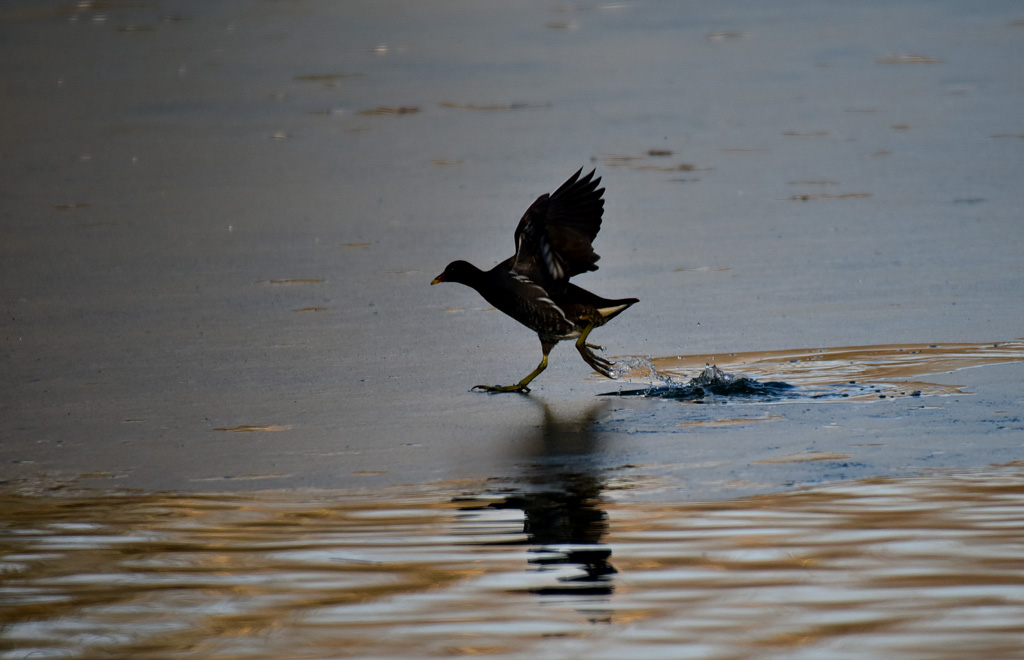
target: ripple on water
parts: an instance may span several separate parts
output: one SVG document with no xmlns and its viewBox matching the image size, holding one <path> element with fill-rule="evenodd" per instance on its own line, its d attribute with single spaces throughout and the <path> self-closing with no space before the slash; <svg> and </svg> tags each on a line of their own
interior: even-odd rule
<svg viewBox="0 0 1024 660">
<path fill-rule="evenodd" d="M 646 387 L 629 389 L 624 386 L 605 395 L 634 396 L 669 399 L 698 403 L 731 400 L 755 400 L 766 402 L 801 400 L 839 400 L 860 401 L 892 398 L 949 395 L 963 392 L 958 386 L 927 382 L 919 379 L 928 375 L 973 367 L 1024 361 L 1024 338 L 1011 341 L 968 344 L 917 344 L 841 347 L 738 353 L 714 356 L 632 357 L 616 361 L 617 377 L 624 379 L 624 385 L 646 380 Z"/>
<path fill-rule="evenodd" d="M 265 493 L 249 496 L 126 495 L 40 496 L 4 494 L 0 538 L 1 658 L 39 657 L 210 658 L 423 658 L 474 655 L 496 658 L 688 658 L 1017 657 L 1024 629 L 1024 468 L 1012 465 L 983 472 L 855 482 L 811 490 L 709 503 L 666 503 L 607 497 L 599 480 L 572 475 L 548 488 L 490 492 L 484 486 L 442 484 L 414 491 Z"/>
</svg>

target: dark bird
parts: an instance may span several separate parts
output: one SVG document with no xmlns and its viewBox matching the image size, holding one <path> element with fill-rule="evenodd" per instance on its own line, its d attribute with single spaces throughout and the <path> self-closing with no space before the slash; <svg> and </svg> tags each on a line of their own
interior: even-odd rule
<svg viewBox="0 0 1024 660">
<path fill-rule="evenodd" d="M 596 372 L 614 379 L 613 363 L 594 354 L 591 349 L 604 350 L 599 346 L 586 343 L 589 334 L 637 302 L 637 298 L 609 299 L 602 298 L 569 282 L 570 278 L 583 272 L 597 270 L 598 257 L 591 244 L 600 230 L 604 208 L 603 188 L 598 188 L 601 178 L 594 178 L 594 171 L 580 179 L 582 167 L 553 193 L 541 195 L 526 211 L 515 231 L 516 254 L 486 272 L 463 260 L 451 262 L 431 283 L 456 282 L 472 287 L 492 305 L 539 334 L 543 355 L 540 364 L 517 384 L 506 386 L 476 386 L 472 388 L 490 392 L 529 392 L 528 384 L 546 369 L 550 351 L 558 341 L 573 339 L 580 355 Z"/>
</svg>

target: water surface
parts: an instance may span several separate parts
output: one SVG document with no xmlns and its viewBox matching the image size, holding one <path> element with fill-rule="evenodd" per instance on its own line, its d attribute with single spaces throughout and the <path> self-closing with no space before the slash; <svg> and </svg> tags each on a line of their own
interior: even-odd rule
<svg viewBox="0 0 1024 660">
<path fill-rule="evenodd" d="M 515 485 L 457 482 L 368 491 L 285 491 L 242 495 L 112 494 L 3 495 L 0 658 L 431 658 L 470 655 L 497 658 L 1016 658 L 1024 631 L 1024 466 L 1013 464 L 980 471 L 857 481 L 827 487 L 711 503 L 663 501 L 659 478 L 645 477 L 642 468 L 595 474 L 541 474 Z"/>
</svg>

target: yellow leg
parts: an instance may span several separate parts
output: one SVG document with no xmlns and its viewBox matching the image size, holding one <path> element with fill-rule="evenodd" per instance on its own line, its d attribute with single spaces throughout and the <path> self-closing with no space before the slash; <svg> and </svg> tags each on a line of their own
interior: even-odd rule
<svg viewBox="0 0 1024 660">
<path fill-rule="evenodd" d="M 586 340 L 595 326 L 593 320 L 590 321 L 585 329 L 578 338 L 576 342 L 576 346 L 578 350 L 587 347 L 593 348 L 599 350 L 603 350 L 602 347 L 586 343 Z"/>
<path fill-rule="evenodd" d="M 527 393 L 531 391 L 527 386 L 530 382 L 546 369 L 548 361 L 548 356 L 546 351 L 541 361 L 534 370 L 515 385 L 503 386 L 494 386 L 478 385 L 473 387 L 472 390 L 479 390 L 493 393 L 502 392 L 516 392 Z"/>
</svg>

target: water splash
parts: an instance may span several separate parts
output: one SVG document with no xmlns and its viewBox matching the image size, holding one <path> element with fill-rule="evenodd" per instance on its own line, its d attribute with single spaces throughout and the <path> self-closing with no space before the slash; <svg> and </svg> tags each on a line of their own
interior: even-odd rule
<svg viewBox="0 0 1024 660">
<path fill-rule="evenodd" d="M 946 395 L 964 393 L 959 386 L 920 381 L 923 376 L 974 367 L 1024 361 L 1024 340 L 970 344 L 915 344 L 803 349 L 729 354 L 717 357 L 709 364 L 705 356 L 642 357 L 616 362 L 626 366 L 621 377 L 649 381 L 646 387 L 603 393 L 609 395 L 678 399 L 693 402 L 722 401 L 739 398 L 767 401 L 792 400 L 873 400 L 890 398 Z M 699 368 L 698 376 L 685 380 L 679 379 Z"/>
<path fill-rule="evenodd" d="M 613 361 L 613 374 L 616 379 L 627 378 L 666 382 L 671 379 L 658 372 L 654 364 L 654 359 L 648 356 L 632 356 Z"/>
<path fill-rule="evenodd" d="M 714 365 L 706 364 L 700 374 L 686 382 L 680 382 L 667 375 L 661 374 L 654 370 L 654 374 L 660 382 L 642 389 L 624 390 L 612 394 L 623 396 L 642 396 L 648 398 L 667 398 L 701 402 L 721 398 L 756 398 L 760 400 L 775 400 L 789 396 L 795 387 L 786 383 L 777 381 L 761 382 L 744 376 L 726 373 Z"/>
</svg>

